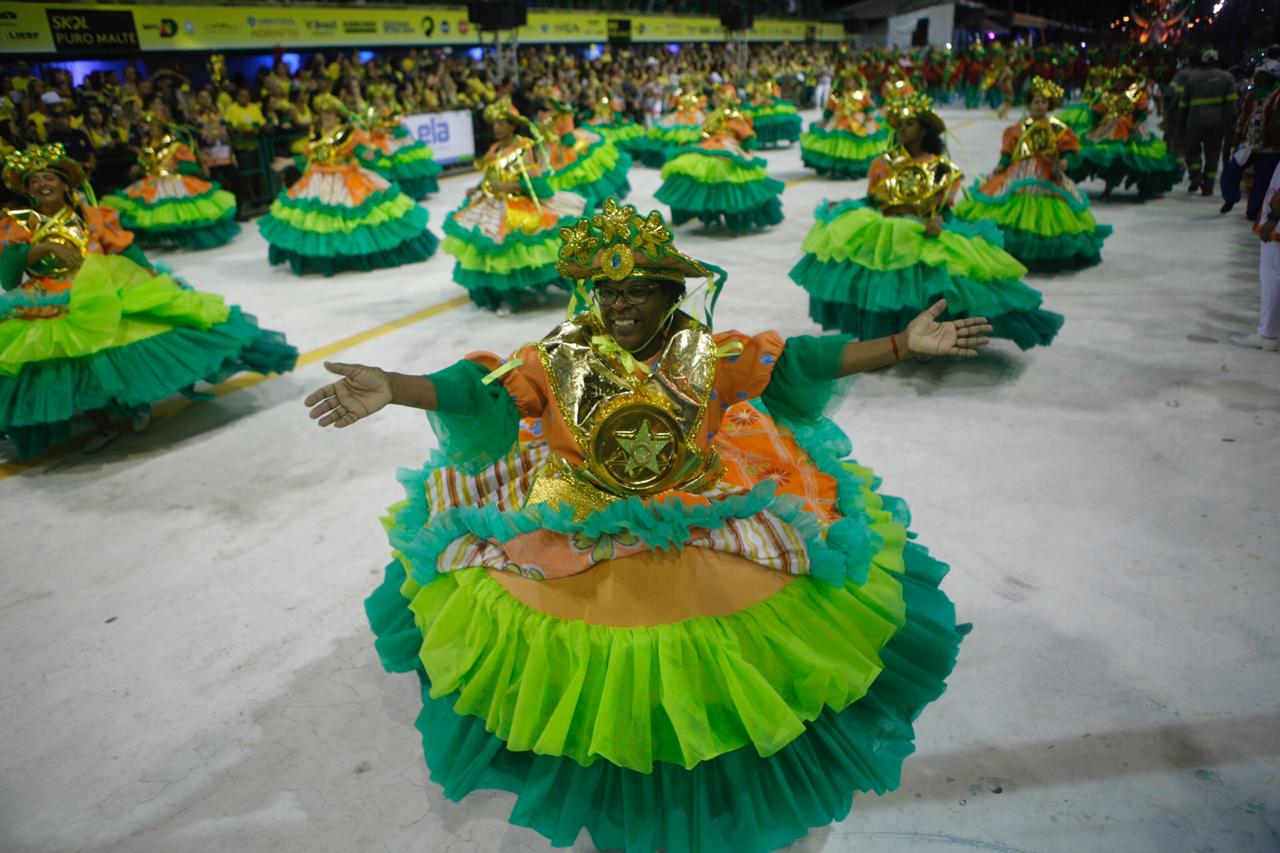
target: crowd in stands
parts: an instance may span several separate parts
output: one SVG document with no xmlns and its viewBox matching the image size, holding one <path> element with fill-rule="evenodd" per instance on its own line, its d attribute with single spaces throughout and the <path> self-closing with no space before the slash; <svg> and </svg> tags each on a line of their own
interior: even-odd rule
<svg viewBox="0 0 1280 853">
<path fill-rule="evenodd" d="M 823 101 L 839 71 L 852 65 L 873 85 L 904 70 L 924 89 L 945 99 L 964 76 L 981 75 L 995 60 L 993 51 L 853 52 L 841 44 L 752 45 L 749 68 L 735 67 L 723 45 L 688 45 L 676 52 L 663 45 L 637 45 L 588 58 L 581 47 L 545 46 L 520 48 L 520 85 L 497 79 L 487 65 L 458 50 L 416 49 L 382 53 L 363 60 L 357 52 L 308 54 L 296 68 L 281 59 L 250 77 L 193 61 L 185 67 L 159 65 L 142 60 L 122 70 L 90 73 L 77 86 L 69 71 L 50 63 L 35 74 L 27 62 L 17 61 L 0 73 L 0 155 L 34 142 L 59 142 L 86 167 L 99 194 L 129 183 L 140 140 L 140 118 L 146 111 L 188 128 L 204 168 L 238 195 L 244 215 L 251 215 L 278 190 L 266 165 L 273 157 L 299 150 L 313 120 L 312 98 L 325 92 L 339 96 L 356 115 L 380 101 L 394 101 L 405 114 L 455 109 L 479 109 L 505 93 L 524 111 L 534 111 L 534 90 L 553 84 L 587 114 L 604 92 L 621 99 L 632 118 L 645 123 L 660 114 L 673 90 L 692 79 L 706 86 L 725 80 L 743 82 L 765 71 L 775 77 L 785 97 L 803 107 Z M 1010 63 L 1017 82 L 1037 74 L 1061 81 L 1071 91 L 1077 91 L 1097 57 L 1069 49 L 1010 50 L 1000 61 Z M 1171 79 L 1176 69 L 1173 51 L 1134 57 L 1156 83 Z"/>
</svg>

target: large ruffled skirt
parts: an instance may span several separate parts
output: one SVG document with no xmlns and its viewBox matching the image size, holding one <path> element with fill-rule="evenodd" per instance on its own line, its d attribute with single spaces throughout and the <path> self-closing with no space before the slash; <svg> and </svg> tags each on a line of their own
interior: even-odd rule
<svg viewBox="0 0 1280 853">
<path fill-rule="evenodd" d="M 225 244 L 239 233 L 240 227 L 236 219 L 236 200 L 232 193 L 222 189 L 216 182 L 208 182 L 192 176 L 175 174 L 162 177 L 146 177 L 130 185 L 119 193 L 104 196 L 100 202 L 119 211 L 122 227 L 133 232 L 139 245 L 151 247 L 176 247 L 194 249 L 207 249 Z"/>
<path fill-rule="evenodd" d="M 353 164 L 323 165 L 312 163 L 300 179 L 277 197 L 268 213 L 259 222 L 259 229 L 270 246 L 268 259 L 272 265 L 287 263 L 295 274 L 320 273 L 326 276 L 345 271 L 367 271 L 426 260 L 435 252 L 439 241 L 427 228 L 428 212 L 395 185 L 377 174 Z"/>
<path fill-rule="evenodd" d="M 1084 101 L 1078 101 L 1058 111 L 1057 117 L 1076 133 L 1077 137 L 1082 137 L 1089 132 L 1092 127 L 1095 115 L 1089 104 Z"/>
<path fill-rule="evenodd" d="M 1102 262 L 1100 251 L 1105 240 L 1112 232 L 1111 226 L 1098 224 L 1090 211 L 1089 201 L 1068 178 L 1059 184 L 1035 176 L 1033 160 L 1023 160 L 985 182 L 975 182 L 967 199 L 956 205 L 954 212 L 957 218 L 971 222 L 990 221 L 998 225 L 1003 235 L 1005 250 L 1031 270 L 1047 272 L 1088 267 Z"/>
<path fill-rule="evenodd" d="M 631 190 L 627 176 L 632 164 L 631 156 L 600 135 L 588 132 L 590 136 L 584 136 L 585 147 L 581 151 L 561 145 L 558 152 L 563 155 L 546 175 L 547 184 L 557 192 L 574 192 L 585 197 L 589 208 L 599 208 L 607 197 L 622 201 Z"/>
<path fill-rule="evenodd" d="M 1183 171 L 1181 164 L 1162 139 L 1138 130 L 1123 137 L 1107 135 L 1101 128 L 1081 137 L 1081 151 L 1069 155 L 1067 175 L 1074 181 L 1081 181 L 1091 178 L 1101 179 L 1109 185 L 1135 189 L 1139 198 L 1150 198 L 1170 191 L 1181 180 Z"/>
<path fill-rule="evenodd" d="M 727 410 L 718 446 L 732 469 L 759 468 L 757 484 L 689 502 L 630 499 L 575 521 L 572 511 L 522 506 L 533 474 L 548 452 L 528 430 L 509 455 L 476 475 L 465 475 L 438 455 L 420 469 L 400 472 L 408 496 L 385 521 L 396 557 L 365 606 L 384 668 L 417 674 L 424 708 L 416 720 L 431 778 L 451 800 L 488 787 L 517 795 L 510 822 L 532 828 L 556 846 L 569 847 L 585 827 L 597 848 L 648 853 L 754 853 L 783 847 L 813 828 L 848 816 L 855 792 L 883 793 L 899 785 L 903 761 L 914 749 L 913 720 L 944 691 L 965 627 L 957 627 L 953 605 L 937 587 L 948 569 L 907 537 L 905 503 L 877 492 L 873 473 L 848 459 L 849 440 L 829 420 L 783 429 L 747 402 Z M 807 571 L 764 568 L 750 553 L 790 553 L 802 562 L 807 548 Z M 533 553 L 543 566 L 593 564 L 585 573 L 550 579 L 514 555 Z"/>
<path fill-rule="evenodd" d="M 594 123 L 588 123 L 587 127 L 599 133 L 620 150 L 634 156 L 638 153 L 637 141 L 645 136 L 645 130 L 643 126 L 633 120 L 627 119 L 621 121 Z"/>
<path fill-rule="evenodd" d="M 800 139 L 803 127 L 802 120 L 792 102 L 777 99 L 773 104 L 766 106 L 744 106 L 741 111 L 751 118 L 756 135 L 757 144 L 762 148 L 776 147 L 784 143 L 790 144 Z"/>
<path fill-rule="evenodd" d="M 285 372 L 293 368 L 298 353 L 280 334 L 259 328 L 254 318 L 216 296 L 184 288 L 168 275 L 156 275 L 125 257 L 89 254 L 67 291 L 51 296 L 18 289 L 0 299 L 0 432 L 13 439 L 21 456 L 36 455 L 54 444 L 70 440 L 73 417 L 86 410 L 107 409 L 122 413 L 136 412 L 174 393 L 190 392 L 197 381 L 216 383 L 239 371 Z"/>
<path fill-rule="evenodd" d="M 632 141 L 631 149 L 633 156 L 646 166 L 652 168 L 660 168 L 679 150 L 699 143 L 702 139 L 702 127 L 701 122 L 694 124 L 677 123 L 672 119 L 665 117 L 648 129 L 643 137 L 639 137 Z"/>
<path fill-rule="evenodd" d="M 815 122 L 800 138 L 802 163 L 808 168 L 814 169 L 819 175 L 837 178 L 859 179 L 866 176 L 873 161 L 887 150 L 889 135 L 888 127 L 880 127 L 875 134 L 860 136 L 848 130 L 827 130 Z"/>
<path fill-rule="evenodd" d="M 810 294 L 810 317 L 827 329 L 837 328 L 866 341 L 901 332 L 914 317 L 941 297 L 949 302 L 944 318 L 987 316 L 994 328 L 993 335 L 1014 341 L 1022 350 L 1050 343 L 1063 323 L 1063 316 L 1041 309 L 1041 294 L 1021 281 L 1028 270 L 1002 248 L 1003 240 L 994 222 L 949 221 L 938 238 L 925 237 L 923 222 L 911 217 L 886 217 L 863 199 L 832 204 L 824 201 L 815 211 L 815 222 L 803 244 L 805 254 L 789 275 Z"/>
<path fill-rule="evenodd" d="M 695 146 L 684 149 L 662 168 L 663 183 L 655 195 L 658 200 L 671 208 L 672 221 L 676 226 L 697 218 L 707 225 L 723 224 L 738 234 L 780 223 L 783 219 L 780 196 L 785 186 L 784 182 L 768 177 L 766 160 L 756 157 L 745 157 L 733 151 Z"/>
<path fill-rule="evenodd" d="M 491 311 L 505 305 L 515 310 L 543 298 L 549 285 L 568 289 L 568 285 L 556 269 L 561 240 L 558 229 L 570 226 L 585 210 L 585 198 L 575 193 L 558 193 L 536 200 L 525 198 L 498 199 L 480 193 L 467 200 L 447 217 L 444 227 L 443 251 L 454 257 L 453 280 L 467 290 L 473 303 Z"/>
<path fill-rule="evenodd" d="M 404 193 L 415 200 L 421 201 L 439 190 L 438 177 L 442 169 L 433 159 L 433 151 L 427 144 L 414 139 L 401 127 L 389 134 L 380 134 L 370 139 L 368 145 L 357 145 L 355 152 L 365 166 L 391 182 L 397 184 Z"/>
</svg>

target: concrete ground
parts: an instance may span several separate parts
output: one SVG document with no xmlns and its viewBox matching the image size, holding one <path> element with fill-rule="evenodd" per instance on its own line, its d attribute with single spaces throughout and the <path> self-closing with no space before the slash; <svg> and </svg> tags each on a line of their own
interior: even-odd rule
<svg viewBox="0 0 1280 853">
<path fill-rule="evenodd" d="M 899 791 L 858 798 L 848 821 L 813 833 L 793 850 L 1265 851 L 1280 848 L 1280 520 L 1280 355 L 1236 348 L 1226 342 L 1256 322 L 1258 245 L 1241 217 L 1180 189 L 1161 201 L 1096 203 L 1096 218 L 1116 226 L 1100 268 L 1032 281 L 1068 322 L 1052 348 L 1025 353 L 998 342 L 978 361 L 916 363 L 862 378 L 836 417 L 889 492 L 909 499 L 920 540 L 954 568 L 944 587 L 973 626 L 947 694 L 920 717 L 918 754 L 907 762 Z M 512 797 L 488 792 L 452 804 L 426 779 L 414 719 L 418 706 L 416 679 L 381 672 L 360 607 L 389 557 L 377 516 L 401 495 L 395 468 L 420 463 L 435 440 L 421 414 L 393 410 L 344 433 L 315 429 L 300 400 L 327 378 L 315 356 L 297 371 L 158 418 L 147 434 L 126 436 L 97 458 L 70 453 L 39 465 L 1 469 L 3 570 L 0 574 L 0 849 L 7 851 L 545 851 L 542 836 L 505 823 Z M 457 301 L 448 258 L 376 273 L 301 279 L 267 265 L 265 243 L 251 226 L 228 247 L 160 258 L 201 288 L 225 294 L 310 353 L 426 373 L 478 348 L 507 351 L 554 326 L 562 305 L 500 319 Z M 785 223 L 766 233 L 732 240 L 682 227 L 679 246 L 731 270 L 717 327 L 813 334 L 803 293 L 786 278 L 820 199 L 861 196 L 866 184 L 812 179 L 794 149 L 767 154 L 772 174 L 787 181 Z M 947 111 L 953 156 L 972 177 L 994 165 L 1002 123 L 988 112 Z M 428 205 L 436 231 L 472 179 L 448 179 Z M 656 206 L 657 172 L 636 167 L 631 200 L 643 210 Z"/>
</svg>

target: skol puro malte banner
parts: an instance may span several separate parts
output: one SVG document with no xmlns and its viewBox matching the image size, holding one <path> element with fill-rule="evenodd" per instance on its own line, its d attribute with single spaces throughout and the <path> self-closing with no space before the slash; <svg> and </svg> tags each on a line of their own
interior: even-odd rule
<svg viewBox="0 0 1280 853">
<path fill-rule="evenodd" d="M 467 21 L 466 7 L 428 7 L 417 9 L 369 9 L 360 7 L 109 5 L 5 3 L 0 6 L 0 54 L 64 54 L 117 56 L 145 51 L 175 51 L 271 49 L 279 45 L 292 49 L 393 46 L 478 45 L 479 31 Z M 717 18 L 529 11 L 528 24 L 517 32 L 520 44 L 607 42 L 611 20 L 629 19 L 631 42 L 723 41 L 726 35 Z M 758 19 L 746 38 L 756 41 L 844 40 L 842 26 L 801 20 Z"/>
</svg>

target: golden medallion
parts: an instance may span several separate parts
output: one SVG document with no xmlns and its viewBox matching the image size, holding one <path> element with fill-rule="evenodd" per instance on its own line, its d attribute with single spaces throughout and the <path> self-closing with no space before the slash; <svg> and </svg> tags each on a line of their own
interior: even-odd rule
<svg viewBox="0 0 1280 853">
<path fill-rule="evenodd" d="M 619 405 L 603 417 L 592 435 L 590 456 L 592 472 L 606 487 L 621 493 L 641 495 L 653 494 L 671 486 L 680 472 L 685 454 L 685 444 L 681 428 L 673 415 L 659 405 L 631 400 Z"/>
</svg>

